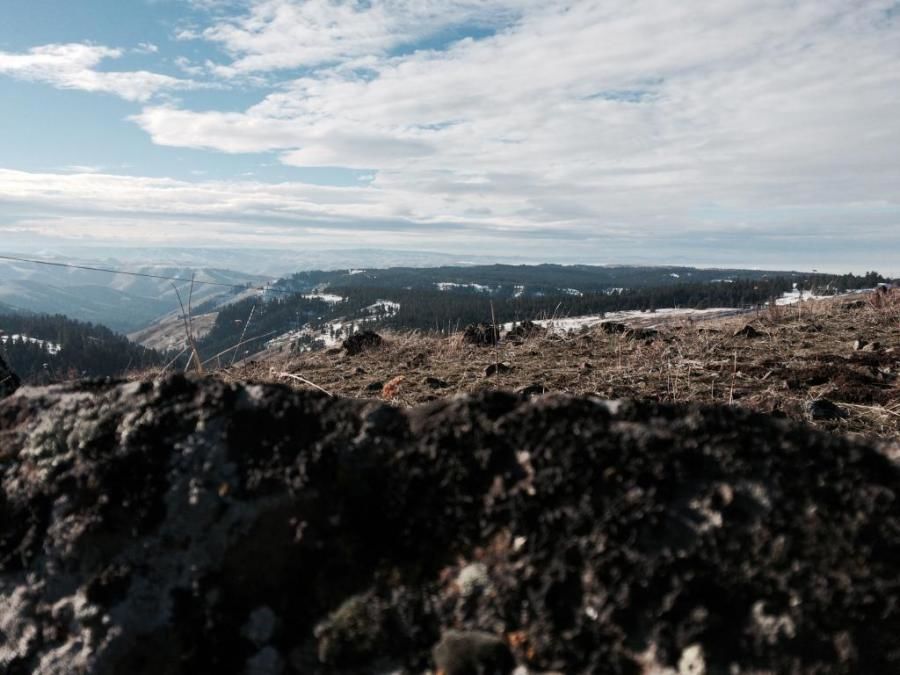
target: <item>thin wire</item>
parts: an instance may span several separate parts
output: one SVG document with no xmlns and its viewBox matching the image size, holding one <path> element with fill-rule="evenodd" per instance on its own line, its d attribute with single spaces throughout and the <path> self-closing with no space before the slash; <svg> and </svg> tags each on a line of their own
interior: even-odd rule
<svg viewBox="0 0 900 675">
<path fill-rule="evenodd" d="M 6 260 L 41 265 L 82 270 L 147 278 L 172 281 L 189 282 L 190 279 L 146 273 L 126 271 L 67 263 L 49 261 L 24 258 L 6 255 L 0 255 L 0 260 Z M 199 280 L 193 283 L 228 288 L 234 290 L 257 290 L 275 293 L 296 294 L 298 291 L 265 287 L 248 287 L 241 285 Z"/>
</svg>

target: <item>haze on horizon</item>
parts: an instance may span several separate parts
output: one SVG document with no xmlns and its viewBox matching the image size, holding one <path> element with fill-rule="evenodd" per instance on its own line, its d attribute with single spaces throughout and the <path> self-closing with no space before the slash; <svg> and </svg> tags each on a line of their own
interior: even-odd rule
<svg viewBox="0 0 900 675">
<path fill-rule="evenodd" d="M 531 0 L 88 0 L 15 0 L 0 8 L 0 253 L 66 246 L 229 247 L 294 249 L 387 248 L 582 262 L 649 262 L 900 273 L 900 2 L 893 0 L 727 0 L 675 3 L 662 0 L 551 2 Z"/>
</svg>

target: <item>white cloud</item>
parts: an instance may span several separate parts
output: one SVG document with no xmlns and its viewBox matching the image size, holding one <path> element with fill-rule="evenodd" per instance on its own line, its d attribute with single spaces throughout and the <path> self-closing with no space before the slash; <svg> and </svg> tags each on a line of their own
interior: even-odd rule
<svg viewBox="0 0 900 675">
<path fill-rule="evenodd" d="M 310 48 L 337 60 L 283 86 L 243 113 L 197 112 L 170 107 L 147 108 L 133 119 L 160 144 L 235 152 L 280 151 L 283 163 L 299 166 L 334 165 L 378 170 L 374 185 L 389 200 L 396 194 L 419 194 L 416 213 L 431 207 L 430 218 L 465 218 L 472 212 L 499 214 L 524 230 L 537 226 L 584 229 L 633 226 L 639 213 L 646 232 L 662 232 L 704 223 L 710 208 L 739 212 L 826 203 L 851 205 L 874 200 L 900 201 L 900 99 L 900 18 L 886 13 L 890 3 L 877 0 L 849 4 L 841 0 L 736 0 L 687 6 L 654 0 L 620 3 L 519 3 L 523 15 L 488 39 L 459 41 L 446 49 L 385 57 L 385 48 L 408 39 L 404 2 L 372 2 L 364 12 L 345 3 L 265 0 L 247 16 L 208 29 L 203 35 L 226 44 L 235 55 L 232 71 L 323 61 Z M 423 4 L 420 35 L 472 10 L 468 3 Z M 299 39 L 311 27 L 325 27 L 311 43 Z M 497 17 L 507 5 L 489 4 Z M 355 32 L 366 30 L 371 39 L 356 39 Z"/>
<path fill-rule="evenodd" d="M 46 83 L 58 88 L 113 94 L 130 101 L 146 102 L 160 91 L 195 88 L 202 85 L 193 82 L 147 71 L 100 71 L 95 68 L 105 60 L 120 58 L 123 54 L 123 50 L 85 43 L 48 44 L 33 48 L 24 53 L 13 53 L 0 51 L 0 75 L 7 75 L 20 79 Z M 150 54 L 152 45 L 142 44 L 141 49 Z"/>
<path fill-rule="evenodd" d="M 67 177 L 0 172 L 0 196 L 55 213 L 87 209 L 101 220 L 193 222 L 204 232 L 211 222 L 262 223 L 281 232 L 360 233 L 355 242 L 426 239 L 430 248 L 451 240 L 572 241 L 602 249 L 605 242 L 626 241 L 643 250 L 669 242 L 752 241 L 758 235 L 788 247 L 827 241 L 832 248 L 858 242 L 897 242 L 900 220 L 900 17 L 895 0 L 725 0 L 684 4 L 661 0 L 553 2 L 438 0 L 251 0 L 217 3 L 208 23 L 181 36 L 213 43 L 226 55 L 217 62 L 175 59 L 192 76 L 215 72 L 231 85 L 269 83 L 268 95 L 244 110 L 193 110 L 174 104 L 148 104 L 133 119 L 157 144 L 234 153 L 273 152 L 286 166 L 335 166 L 371 170 L 373 180 L 364 186 L 331 188 L 241 180 L 193 183 L 102 175 Z M 94 66 L 119 52 L 89 45 L 60 46 L 72 49 L 65 68 L 53 54 L 0 55 L 0 67 L 62 86 L 103 75 Z M 494 30 L 478 39 L 450 40 L 464 23 Z M 151 236 L 138 225 L 134 236 Z"/>
<path fill-rule="evenodd" d="M 217 43 L 233 57 L 233 62 L 218 69 L 220 74 L 229 76 L 242 73 L 275 70 L 343 61 L 349 58 L 385 54 L 392 50 L 414 44 L 448 28 L 475 21 L 488 27 L 508 20 L 534 1 L 530 0 L 485 2 L 481 0 L 375 0 L 368 2 L 321 0 L 254 0 L 246 13 L 218 20 L 205 30 L 184 30 L 178 36 L 183 39 L 203 39 Z"/>
</svg>

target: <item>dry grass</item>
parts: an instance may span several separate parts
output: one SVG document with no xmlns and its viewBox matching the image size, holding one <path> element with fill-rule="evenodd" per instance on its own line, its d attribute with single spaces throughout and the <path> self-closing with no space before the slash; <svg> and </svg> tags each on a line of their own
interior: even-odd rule
<svg viewBox="0 0 900 675">
<path fill-rule="evenodd" d="M 794 306 L 768 308 L 757 315 L 695 322 L 675 319 L 657 325 L 658 337 L 639 341 L 620 334 L 608 335 L 597 329 L 574 334 L 535 336 L 518 344 L 502 343 L 496 348 L 465 345 L 458 337 L 444 338 L 416 333 L 384 333 L 385 345 L 353 357 L 334 351 L 288 355 L 270 355 L 220 372 L 222 378 L 246 381 L 284 381 L 283 372 L 297 375 L 289 380 L 298 387 L 313 385 L 339 396 L 386 400 L 401 406 L 488 389 L 509 389 L 537 385 L 539 390 L 614 398 L 639 398 L 659 401 L 729 404 L 804 420 L 806 401 L 825 397 L 844 406 L 848 416 L 838 421 L 816 422 L 823 427 L 883 439 L 900 439 L 900 292 L 869 296 L 857 306 L 848 307 L 848 298 L 803 303 L 802 310 Z M 498 362 L 510 363 L 512 370 L 485 378 L 484 368 Z M 740 337 L 733 334 L 749 321 L 760 334 L 757 338 Z M 857 351 L 852 344 L 858 339 L 880 344 L 874 351 Z M 656 320 L 650 315 L 640 323 L 647 325 Z"/>
</svg>

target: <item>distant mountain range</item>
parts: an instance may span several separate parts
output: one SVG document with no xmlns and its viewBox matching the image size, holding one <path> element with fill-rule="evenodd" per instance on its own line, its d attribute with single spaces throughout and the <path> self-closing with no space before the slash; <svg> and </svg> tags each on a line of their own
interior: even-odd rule
<svg viewBox="0 0 900 675">
<path fill-rule="evenodd" d="M 321 250 L 288 248 L 259 249 L 255 248 L 125 247 L 95 247 L 69 246 L 33 250 L 22 257 L 30 257 L 92 260 L 106 265 L 179 267 L 241 270 L 245 273 L 267 277 L 285 276 L 303 270 L 335 270 L 363 267 L 370 268 L 460 266 L 504 262 L 512 264 L 526 262 L 522 258 L 455 254 L 427 251 L 410 251 L 366 248 Z"/>
<path fill-rule="evenodd" d="M 63 314 L 84 321 L 102 324 L 120 332 L 129 332 L 153 323 L 162 316 L 180 310 L 174 284 L 168 280 L 4 260 L 0 260 L 0 309 L 8 313 Z M 52 261 L 104 267 L 179 279 L 176 284 L 184 302 L 188 301 L 192 274 L 196 274 L 192 304 L 198 305 L 237 294 L 243 286 L 265 284 L 267 277 L 222 269 L 204 268 L 190 268 L 174 265 L 130 265 L 121 261 L 107 259 L 103 261 L 67 258 L 57 258 Z M 208 285 L 201 282 L 212 282 L 228 286 Z"/>
</svg>

